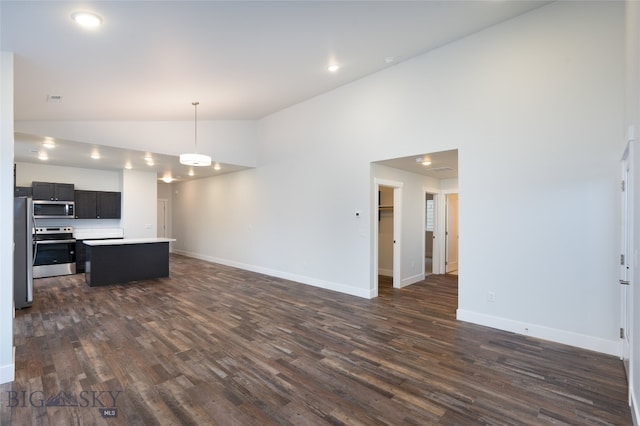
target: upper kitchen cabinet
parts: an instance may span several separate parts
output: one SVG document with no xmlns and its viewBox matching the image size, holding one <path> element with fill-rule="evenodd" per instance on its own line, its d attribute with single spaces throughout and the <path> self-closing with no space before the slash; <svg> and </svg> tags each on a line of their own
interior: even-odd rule
<svg viewBox="0 0 640 426">
<path fill-rule="evenodd" d="M 121 192 L 119 192 L 75 190 L 76 219 L 117 219 L 121 218 Z"/>
<path fill-rule="evenodd" d="M 29 187 L 16 186 L 14 189 L 14 197 L 32 197 L 32 189 L 33 188 Z"/>
<path fill-rule="evenodd" d="M 97 191 L 75 190 L 75 217 L 80 219 L 87 218 L 97 218 Z"/>
<path fill-rule="evenodd" d="M 121 192 L 112 192 L 98 191 L 97 194 L 97 210 L 98 218 L 107 219 L 117 219 L 121 218 Z"/>
<path fill-rule="evenodd" d="M 74 201 L 74 184 L 43 182 L 37 182 L 35 180 L 32 184 L 32 196 L 34 200 L 64 201 Z"/>
</svg>

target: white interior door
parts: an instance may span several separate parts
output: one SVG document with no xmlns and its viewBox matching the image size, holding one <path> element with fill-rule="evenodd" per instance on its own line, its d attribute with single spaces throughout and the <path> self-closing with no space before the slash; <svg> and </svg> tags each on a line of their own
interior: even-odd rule
<svg viewBox="0 0 640 426">
<path fill-rule="evenodd" d="M 632 144 L 629 143 L 622 158 L 621 201 L 621 239 L 620 270 L 619 279 L 621 294 L 621 328 L 620 332 L 621 342 L 621 355 L 628 375 L 629 377 L 630 339 L 632 333 L 631 304 L 631 286 L 632 282 L 631 273 L 631 251 L 632 231 L 631 217 L 632 200 L 631 157 Z"/>
<path fill-rule="evenodd" d="M 458 194 L 447 194 L 446 199 L 446 264 L 445 271 L 448 273 L 458 270 Z"/>
</svg>

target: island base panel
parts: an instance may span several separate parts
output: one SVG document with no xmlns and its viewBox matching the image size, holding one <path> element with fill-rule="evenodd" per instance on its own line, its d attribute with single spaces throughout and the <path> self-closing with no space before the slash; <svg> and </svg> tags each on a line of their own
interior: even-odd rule
<svg viewBox="0 0 640 426">
<path fill-rule="evenodd" d="M 133 244 L 94 246 L 86 246 L 86 263 L 85 278 L 88 286 L 97 286 L 165 277 L 169 277 L 169 242 Z"/>
</svg>

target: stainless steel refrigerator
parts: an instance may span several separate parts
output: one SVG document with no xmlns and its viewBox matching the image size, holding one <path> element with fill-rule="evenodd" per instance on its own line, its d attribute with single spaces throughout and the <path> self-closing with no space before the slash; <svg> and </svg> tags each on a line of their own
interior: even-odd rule
<svg viewBox="0 0 640 426">
<path fill-rule="evenodd" d="M 13 256 L 14 264 L 14 302 L 16 310 L 32 306 L 33 296 L 33 255 L 34 247 L 32 234 L 34 225 L 32 199 L 29 197 L 16 197 L 14 200 L 14 252 Z"/>
</svg>

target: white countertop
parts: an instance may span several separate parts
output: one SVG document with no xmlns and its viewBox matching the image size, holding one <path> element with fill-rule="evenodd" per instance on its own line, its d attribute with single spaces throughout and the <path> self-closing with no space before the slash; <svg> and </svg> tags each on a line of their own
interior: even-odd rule
<svg viewBox="0 0 640 426">
<path fill-rule="evenodd" d="M 176 241 L 176 239 L 168 238 L 126 238 L 124 239 L 118 239 L 96 240 L 84 240 L 83 243 L 89 246 L 121 245 L 128 244 L 140 244 L 172 242 Z"/>
</svg>

